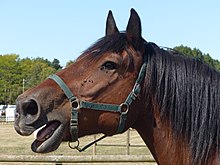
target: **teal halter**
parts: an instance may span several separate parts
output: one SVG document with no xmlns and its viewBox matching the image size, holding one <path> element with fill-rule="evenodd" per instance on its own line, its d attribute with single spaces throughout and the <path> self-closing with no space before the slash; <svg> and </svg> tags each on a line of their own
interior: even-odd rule
<svg viewBox="0 0 220 165">
<path fill-rule="evenodd" d="M 124 131 L 125 124 L 127 116 L 128 110 L 129 112 L 129 107 L 132 103 L 137 98 L 141 91 L 141 83 L 144 78 L 146 70 L 146 60 L 143 61 L 145 61 L 141 67 L 140 71 L 133 88 L 132 90 L 129 94 L 123 104 L 118 105 L 114 104 L 96 103 L 84 101 L 79 99 L 75 96 L 73 94 L 66 84 L 58 75 L 54 74 L 50 75 L 48 78 L 53 80 L 58 84 L 65 94 L 70 102 L 72 107 L 71 120 L 70 122 L 71 142 L 75 142 L 78 141 L 78 110 L 81 108 L 104 111 L 115 112 L 120 114 L 120 119 L 118 127 L 116 134 L 121 133 Z M 77 146 L 73 148 L 75 148 L 79 150 L 80 151 L 85 149 L 79 149 L 77 144 Z M 106 136 L 99 138 L 101 139 L 107 136 L 105 135 Z M 84 147 L 87 148 L 89 147 Z"/>
</svg>

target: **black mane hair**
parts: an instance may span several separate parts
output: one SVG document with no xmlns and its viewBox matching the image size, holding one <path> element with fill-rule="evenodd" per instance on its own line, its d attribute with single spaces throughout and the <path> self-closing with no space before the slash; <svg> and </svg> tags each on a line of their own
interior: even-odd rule
<svg viewBox="0 0 220 165">
<path fill-rule="evenodd" d="M 217 71 L 211 68 L 199 60 L 185 57 L 179 53 L 164 50 L 159 48 L 156 44 L 148 43 L 147 48 L 149 52 L 146 55 L 148 59 L 147 68 L 145 79 L 145 90 L 146 102 L 149 98 L 149 95 L 153 95 L 156 99 L 160 108 L 160 116 L 163 121 L 168 121 L 168 123 L 172 129 L 172 133 L 175 138 L 183 138 L 187 142 L 191 152 L 193 164 L 199 165 L 208 161 L 210 154 L 219 154 L 220 144 L 219 145 L 220 131 L 220 73 Z"/>
<path fill-rule="evenodd" d="M 87 57 L 86 59 L 90 61 L 91 60 L 97 60 L 97 59 L 102 57 L 102 55 L 108 52 L 112 52 L 120 54 L 124 50 L 128 50 L 129 47 L 133 47 L 135 50 L 136 48 L 135 44 L 131 41 L 129 41 L 127 36 L 125 32 L 120 32 L 122 33 L 117 33 L 110 35 L 105 36 L 102 38 L 101 38 L 87 49 L 82 53 L 82 55 L 76 60 L 79 60 L 85 57 Z M 147 42 L 143 39 L 141 39 L 140 42 L 142 43 Z"/>
<path fill-rule="evenodd" d="M 83 52 L 83 54 L 77 59 L 80 59 L 84 57 L 84 56 L 88 56 L 88 59 L 100 58 L 102 54 L 109 52 L 113 52 L 120 53 L 124 50 L 126 50 L 128 46 L 128 44 L 133 44 L 128 42 L 128 41 L 125 33 L 117 33 L 115 34 L 109 35 L 102 38 L 101 38 L 87 49 Z"/>
</svg>

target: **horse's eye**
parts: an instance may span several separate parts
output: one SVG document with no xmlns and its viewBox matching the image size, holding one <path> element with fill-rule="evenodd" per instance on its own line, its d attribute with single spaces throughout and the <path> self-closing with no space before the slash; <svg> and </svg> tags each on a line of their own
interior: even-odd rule
<svg viewBox="0 0 220 165">
<path fill-rule="evenodd" d="M 101 69 L 105 69 L 110 70 L 117 69 L 117 64 L 111 61 L 108 61 L 104 63 L 101 67 Z"/>
</svg>

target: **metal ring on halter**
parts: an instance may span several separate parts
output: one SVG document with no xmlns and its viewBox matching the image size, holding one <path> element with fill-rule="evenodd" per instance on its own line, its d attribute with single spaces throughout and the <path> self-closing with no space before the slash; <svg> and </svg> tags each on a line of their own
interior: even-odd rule
<svg viewBox="0 0 220 165">
<path fill-rule="evenodd" d="M 127 113 L 129 109 L 129 105 L 127 103 L 123 103 L 120 105 L 121 109 L 121 113 L 126 114 L 127 114 Z"/>
<path fill-rule="evenodd" d="M 75 99 L 70 101 L 71 107 L 75 109 L 79 109 L 80 105 L 80 103 L 79 99 L 75 98 Z"/>
<path fill-rule="evenodd" d="M 79 147 L 79 140 L 76 141 L 77 143 L 78 144 L 73 147 L 71 145 L 72 141 L 71 143 L 69 140 L 68 145 L 71 149 L 77 149 L 78 151 Z"/>
</svg>

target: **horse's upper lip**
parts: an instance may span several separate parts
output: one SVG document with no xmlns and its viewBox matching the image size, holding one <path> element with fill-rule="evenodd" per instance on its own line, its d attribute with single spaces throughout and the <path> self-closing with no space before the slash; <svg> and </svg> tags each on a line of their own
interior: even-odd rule
<svg viewBox="0 0 220 165">
<path fill-rule="evenodd" d="M 55 120 L 49 122 L 37 132 L 35 141 L 33 142 L 31 147 L 34 152 L 43 153 L 50 152 L 56 149 L 57 149 L 60 144 L 62 140 L 62 136 L 63 128 L 62 124 L 59 121 Z"/>
</svg>

